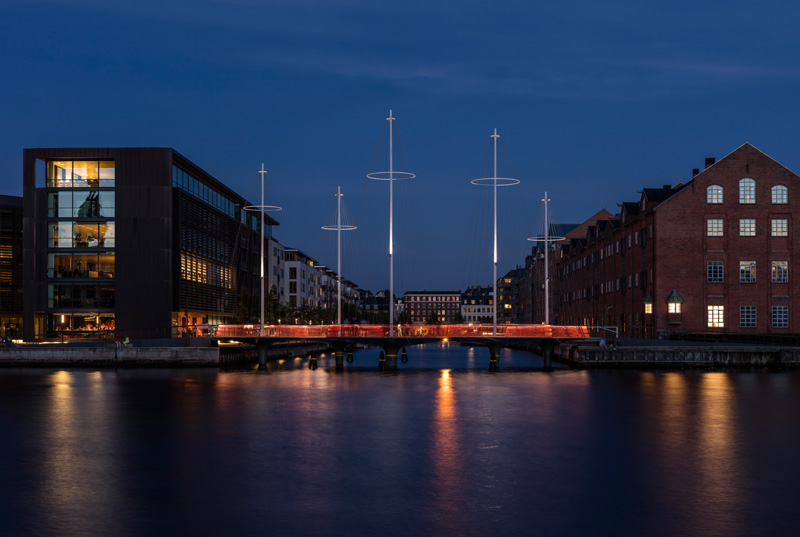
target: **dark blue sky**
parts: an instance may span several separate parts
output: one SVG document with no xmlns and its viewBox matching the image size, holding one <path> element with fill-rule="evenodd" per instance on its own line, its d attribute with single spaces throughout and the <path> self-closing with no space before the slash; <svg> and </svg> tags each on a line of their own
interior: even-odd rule
<svg viewBox="0 0 800 537">
<path fill-rule="evenodd" d="M 365 181 L 388 108 L 394 109 L 408 168 L 419 176 L 399 189 L 397 290 L 416 288 L 456 289 L 490 282 L 491 264 L 486 193 L 468 180 L 485 175 L 490 132 L 497 127 L 521 183 L 502 197 L 500 272 L 522 262 L 543 191 L 548 189 L 557 219 L 562 223 L 582 220 L 604 207 L 616 213 L 616 202 L 637 199 L 636 189 L 687 180 L 705 156 L 721 157 L 748 141 L 791 169 L 800 170 L 798 96 L 800 92 L 798 9 L 790 2 L 589 1 L 537 2 L 415 1 L 388 3 L 332 0 L 236 1 L 9 1 L 0 6 L 0 46 L 3 71 L 0 193 L 21 194 L 21 148 L 71 146 L 171 146 L 246 196 L 252 190 L 262 160 L 270 172 L 272 202 L 284 206 L 277 235 L 283 243 L 306 251 L 325 263 L 335 263 L 334 234 L 318 229 L 327 222 L 337 184 L 341 186 L 361 229 L 348 248 L 350 263 L 342 272 L 364 287 L 387 287 L 387 185 Z"/>
</svg>

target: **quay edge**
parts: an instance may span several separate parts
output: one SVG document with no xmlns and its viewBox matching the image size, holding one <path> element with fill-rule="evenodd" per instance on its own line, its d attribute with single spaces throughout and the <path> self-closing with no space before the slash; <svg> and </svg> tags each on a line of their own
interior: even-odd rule
<svg viewBox="0 0 800 537">
<path fill-rule="evenodd" d="M 701 345 L 693 346 L 625 346 L 612 349 L 589 346 L 570 345 L 562 344 L 556 350 L 556 360 L 575 368 L 639 368 L 643 369 L 662 368 L 673 368 L 677 369 L 692 368 L 704 369 L 715 368 L 749 368 L 800 369 L 800 347 L 736 345 L 716 346 Z"/>
</svg>

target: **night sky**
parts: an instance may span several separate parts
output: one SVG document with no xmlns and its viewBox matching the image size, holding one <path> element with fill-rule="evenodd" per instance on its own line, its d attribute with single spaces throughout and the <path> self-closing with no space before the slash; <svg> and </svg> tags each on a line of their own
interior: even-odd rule
<svg viewBox="0 0 800 537">
<path fill-rule="evenodd" d="M 7 1 L 0 8 L 0 55 L 3 74 L 0 143 L 0 194 L 21 195 L 23 147 L 171 146 L 240 193 L 257 201 L 257 171 L 263 161 L 269 172 L 269 203 L 283 206 L 276 235 L 284 245 L 301 249 L 326 264 L 335 265 L 335 234 L 319 229 L 329 222 L 338 184 L 360 230 L 348 240 L 344 275 L 370 290 L 388 287 L 388 185 L 364 177 L 382 163 L 373 159 L 389 109 L 393 108 L 402 148 L 397 168 L 418 174 L 397 187 L 396 290 L 425 289 L 453 290 L 491 282 L 491 190 L 470 185 L 469 180 L 488 175 L 490 136 L 495 127 L 502 137 L 501 170 L 522 180 L 500 196 L 500 273 L 523 261 L 544 190 L 548 191 L 557 223 L 581 222 L 603 207 L 615 213 L 619 202 L 638 199 L 637 189 L 691 179 L 691 168 L 702 168 L 704 156 L 720 158 L 748 141 L 793 171 L 800 170 L 798 96 L 800 92 L 798 8 L 789 2 L 619 1 L 516 2 L 438 1 L 369 2 L 356 0 L 216 1 Z"/>
</svg>

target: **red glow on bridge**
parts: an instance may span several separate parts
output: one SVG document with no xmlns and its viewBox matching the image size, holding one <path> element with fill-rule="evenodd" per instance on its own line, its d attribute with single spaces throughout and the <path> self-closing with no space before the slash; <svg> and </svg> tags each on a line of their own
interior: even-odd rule
<svg viewBox="0 0 800 537">
<path fill-rule="evenodd" d="M 449 325 L 395 325 L 394 338 L 463 338 L 476 337 L 485 338 L 489 337 L 510 338 L 589 338 L 589 329 L 583 326 L 530 325 L 510 324 L 497 326 L 497 332 L 495 337 L 492 325 L 465 324 Z M 293 338 L 385 338 L 390 337 L 390 325 L 349 324 L 347 325 L 265 325 L 260 335 L 258 325 L 221 325 L 217 327 L 215 337 L 270 337 Z"/>
</svg>

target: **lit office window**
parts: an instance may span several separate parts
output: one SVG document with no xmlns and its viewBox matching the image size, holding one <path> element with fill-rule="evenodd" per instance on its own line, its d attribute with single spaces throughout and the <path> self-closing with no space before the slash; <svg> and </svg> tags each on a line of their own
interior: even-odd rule
<svg viewBox="0 0 800 537">
<path fill-rule="evenodd" d="M 740 261 L 740 283 L 756 283 L 756 261 Z"/>
<path fill-rule="evenodd" d="M 740 219 L 739 224 L 739 235 L 744 237 L 745 236 L 756 236 L 756 223 L 755 219 Z"/>
<path fill-rule="evenodd" d="M 774 237 L 788 237 L 788 219 L 771 219 L 771 235 Z"/>
<path fill-rule="evenodd" d="M 774 283 L 788 283 L 788 261 L 772 261 L 771 274 L 771 281 Z"/>
<path fill-rule="evenodd" d="M 707 236 L 712 237 L 719 237 L 723 236 L 723 219 L 707 219 Z"/>
<path fill-rule="evenodd" d="M 720 328 L 724 327 L 724 306 L 708 306 L 708 322 L 707 326 L 710 328 Z"/>
</svg>

